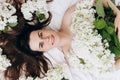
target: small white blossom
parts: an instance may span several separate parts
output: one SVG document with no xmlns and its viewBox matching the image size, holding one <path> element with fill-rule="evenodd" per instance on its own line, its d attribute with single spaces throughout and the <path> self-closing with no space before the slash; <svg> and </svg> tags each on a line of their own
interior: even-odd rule
<svg viewBox="0 0 120 80">
<path fill-rule="evenodd" d="M 3 21 L 0 21 L 0 30 L 4 30 L 4 29 L 6 25 Z"/>
<path fill-rule="evenodd" d="M 16 10 L 11 4 L 3 2 L 4 3 L 0 3 L 0 15 L 2 15 L 4 17 L 8 18 L 12 16 L 14 13 L 15 15 Z"/>
<path fill-rule="evenodd" d="M 59 65 L 54 65 L 54 67 L 52 69 L 48 70 L 47 75 L 46 73 L 47 77 L 43 78 L 43 80 L 60 80 L 64 77 L 63 72 L 65 71 L 63 71 L 66 66 L 62 65 L 61 65 L 57 64 Z"/>
<path fill-rule="evenodd" d="M 9 23 L 16 23 L 17 21 L 17 16 L 11 16 L 8 20 Z"/>
<path fill-rule="evenodd" d="M 7 23 L 17 23 L 17 16 L 14 15 L 16 11 L 16 10 L 11 4 L 3 2 L 4 3 L 0 3 L 0 29 L 1 31 L 5 29 L 5 27 L 9 27 L 9 24 Z M 12 27 L 11 25 L 10 27 Z"/>
<path fill-rule="evenodd" d="M 80 3 L 77 4 L 77 8 L 76 9 L 73 13 L 73 22 L 71 26 L 71 31 L 73 32 L 74 36 L 74 41 L 72 42 L 72 46 L 71 55 L 73 55 L 69 57 L 70 65 L 76 69 L 77 68 L 81 71 L 89 72 L 96 76 L 104 74 L 112 71 L 113 69 L 114 71 L 114 63 L 115 63 L 114 59 L 115 55 L 110 52 L 111 51 L 107 49 L 109 46 L 107 41 L 104 41 L 102 44 L 102 38 L 94 28 L 94 27 L 93 23 L 95 19 L 94 16 L 95 10 L 91 8 L 93 5 L 93 4 L 92 0 L 85 0 Z"/>
<path fill-rule="evenodd" d="M 22 12 L 25 19 L 28 20 L 32 20 L 33 16 L 33 14 L 37 14 L 36 13 L 40 14 L 44 14 L 45 16 L 45 18 L 47 18 L 47 14 L 48 10 L 47 7 L 46 0 L 28 0 L 27 2 L 22 4 L 21 11 Z"/>
<path fill-rule="evenodd" d="M 10 60 L 7 59 L 5 55 L 0 55 L 0 71 L 2 71 L 7 70 L 5 69 L 9 66 L 11 66 Z M 0 47 L 0 54 L 2 54 L 2 49 Z"/>
</svg>

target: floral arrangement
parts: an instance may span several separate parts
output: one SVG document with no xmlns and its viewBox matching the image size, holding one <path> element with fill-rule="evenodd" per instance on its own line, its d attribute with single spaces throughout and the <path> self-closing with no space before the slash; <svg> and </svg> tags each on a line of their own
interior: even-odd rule
<svg viewBox="0 0 120 80">
<path fill-rule="evenodd" d="M 2 31 L 6 32 L 7 31 L 9 27 L 15 27 L 17 24 L 17 16 L 13 14 L 17 13 L 16 12 L 16 9 L 11 5 L 8 3 L 3 2 L 5 3 L 0 3 L 0 31 Z"/>
<path fill-rule="evenodd" d="M 112 71 L 114 71 L 114 59 L 115 55 L 108 49 L 109 45 L 106 39 L 102 43 L 102 37 L 97 31 L 95 28 L 94 24 L 93 24 L 95 20 L 94 14 L 96 11 L 92 8 L 93 4 L 93 1 L 87 0 L 86 0 L 82 2 L 77 4 L 77 7 L 73 14 L 73 24 L 71 25 L 71 29 L 74 35 L 72 46 L 71 55 L 69 58 L 71 66 L 74 68 L 80 69 L 78 70 L 80 71 L 84 71 L 89 72 L 96 76 L 101 75 L 108 73 Z"/>
<path fill-rule="evenodd" d="M 21 11 L 23 14 L 25 19 L 28 20 L 32 20 L 33 18 L 34 13 L 37 17 L 38 17 L 40 21 L 44 21 L 47 17 L 48 10 L 47 7 L 46 0 L 27 0 L 27 2 L 22 4 Z"/>
</svg>

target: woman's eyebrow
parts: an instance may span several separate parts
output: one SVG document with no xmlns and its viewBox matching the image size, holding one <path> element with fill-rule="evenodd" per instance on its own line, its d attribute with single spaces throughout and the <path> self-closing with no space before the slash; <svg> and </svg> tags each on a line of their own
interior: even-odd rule
<svg viewBox="0 0 120 80">
<path fill-rule="evenodd" d="M 41 48 L 41 43 L 39 41 L 39 48 Z M 40 39 L 40 35 L 38 31 L 38 36 Z"/>
<path fill-rule="evenodd" d="M 41 48 L 41 43 L 39 41 L 39 48 Z"/>
<path fill-rule="evenodd" d="M 38 31 L 38 36 L 40 39 L 40 33 Z"/>
</svg>

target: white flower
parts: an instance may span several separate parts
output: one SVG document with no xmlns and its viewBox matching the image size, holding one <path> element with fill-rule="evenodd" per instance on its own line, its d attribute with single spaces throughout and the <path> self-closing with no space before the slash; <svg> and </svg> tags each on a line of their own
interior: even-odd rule
<svg viewBox="0 0 120 80">
<path fill-rule="evenodd" d="M 8 20 L 9 23 L 16 23 L 17 21 L 17 16 L 11 16 Z"/>
<path fill-rule="evenodd" d="M 49 70 L 48 71 L 46 75 L 48 75 L 41 80 L 62 80 L 63 76 L 65 79 L 69 79 L 70 78 L 66 75 L 69 74 L 67 65 L 68 64 L 64 63 L 61 65 L 62 64 L 57 64 L 53 65 L 53 68 Z"/>
<path fill-rule="evenodd" d="M 47 17 L 47 15 L 46 15 L 48 11 L 47 6 L 46 0 L 28 0 L 27 2 L 22 4 L 21 11 L 22 12 L 25 19 L 28 20 L 32 20 L 33 16 L 33 14 L 36 14 L 36 12 L 38 17 L 38 14 L 44 14 L 46 19 Z"/>
<path fill-rule="evenodd" d="M 93 6 L 93 2 L 89 0 L 85 0 L 80 3 L 77 4 L 77 8 L 76 9 L 73 13 L 73 22 L 71 26 L 71 31 L 73 32 L 74 36 L 74 41 L 72 43 L 71 57 L 69 57 L 70 63 L 72 67 L 77 68 L 81 71 L 89 72 L 95 75 L 99 75 L 99 76 L 106 73 L 111 72 L 113 69 L 114 71 L 114 54 L 111 53 L 110 50 L 107 49 L 109 46 L 107 41 L 104 41 L 102 44 L 102 38 L 94 28 L 93 21 L 95 20 L 94 16 L 95 10 L 91 8 Z"/>
<path fill-rule="evenodd" d="M 7 59 L 5 55 L 0 55 L 0 72 L 1 71 L 7 70 L 5 69 L 9 66 L 11 66 L 10 60 Z M 0 54 L 2 53 L 2 49 L 0 47 Z"/>
<path fill-rule="evenodd" d="M 28 20 L 32 20 L 33 16 L 32 14 L 26 11 L 25 13 L 24 11 L 24 18 Z"/>
<path fill-rule="evenodd" d="M 16 11 L 16 10 L 13 6 L 8 3 L 2 2 L 4 3 L 0 3 L 0 29 L 1 31 L 5 29 L 5 27 L 13 27 L 8 24 L 9 23 L 17 23 L 17 16 L 14 15 Z"/>
<path fill-rule="evenodd" d="M 4 30 L 4 29 L 6 25 L 7 24 L 2 21 L 0 21 L 0 30 Z"/>
<path fill-rule="evenodd" d="M 5 3 L 0 3 L 0 15 L 2 15 L 4 17 L 8 18 L 12 16 L 14 13 L 15 15 L 16 10 L 13 6 L 8 3 L 3 2 Z"/>
</svg>

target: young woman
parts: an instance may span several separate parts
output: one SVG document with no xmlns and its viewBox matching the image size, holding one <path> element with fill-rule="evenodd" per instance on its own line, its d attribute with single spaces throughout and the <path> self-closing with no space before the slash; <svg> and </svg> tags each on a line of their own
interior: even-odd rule
<svg viewBox="0 0 120 80">
<path fill-rule="evenodd" d="M 43 52 L 45 52 L 55 47 L 59 47 L 62 51 L 63 52 L 66 59 L 67 61 L 67 55 L 68 55 L 71 48 L 72 37 L 73 37 L 72 33 L 70 30 L 69 26 L 71 25 L 72 21 L 71 13 L 74 11 L 76 4 L 75 4 L 67 10 L 63 17 L 63 19 L 61 27 L 59 31 L 55 31 L 50 29 L 47 29 L 46 27 L 49 23 L 50 18 L 43 23 L 39 23 L 38 25 L 32 26 L 29 25 L 23 22 L 27 22 L 23 19 L 23 16 L 18 12 L 19 21 L 19 25 L 22 26 L 22 28 L 21 29 L 17 29 L 12 32 L 8 33 L 9 34 L 1 33 L 1 46 L 3 49 L 3 54 L 7 55 L 7 56 L 11 61 L 12 66 L 8 67 L 6 71 L 5 70 L 5 75 L 6 79 L 11 80 L 17 80 L 22 73 L 22 71 L 24 71 L 26 76 L 31 76 L 35 77 L 38 76 L 43 77 L 44 73 L 46 73 L 49 68 L 47 63 L 49 63 L 49 61 L 43 54 Z M 109 0 L 109 2 L 113 9 L 116 16 L 115 25 L 118 26 L 120 17 L 120 13 L 118 9 L 114 6 L 112 2 Z M 12 2 L 16 2 L 19 4 L 13 3 L 14 6 L 14 4 L 19 9 L 21 2 L 21 0 L 19 3 L 19 0 L 15 0 Z M 103 4 L 106 6 L 107 6 L 107 2 L 104 0 L 103 0 Z M 26 27 L 25 30 L 23 27 Z M 12 35 L 15 34 L 16 32 L 16 35 Z"/>
<path fill-rule="evenodd" d="M 25 34 L 29 36 L 28 38 L 27 36 L 28 41 L 29 49 L 31 49 L 33 51 L 45 52 L 55 47 L 59 47 L 63 52 L 65 55 L 69 53 L 71 43 L 72 39 L 72 35 L 73 36 L 69 26 L 71 25 L 72 21 L 72 17 L 71 15 L 74 10 L 75 10 L 76 6 L 76 4 L 75 4 L 67 10 L 64 15 L 63 18 L 61 27 L 59 31 L 55 31 L 50 29 L 45 28 L 41 29 L 28 31 L 28 34 Z M 108 2 L 109 4 L 112 8 L 114 12 L 115 16 L 116 15 L 115 22 L 115 26 L 116 30 L 118 27 L 118 36 L 119 38 L 119 33 L 120 17 L 120 12 L 113 3 L 109 0 L 108 1 L 107 3 L 107 0 L 102 0 L 103 3 L 106 8 L 108 6 Z M 27 42 L 23 43 L 25 44 Z M 24 44 L 23 47 L 24 48 Z"/>
<path fill-rule="evenodd" d="M 36 52 L 36 51 L 41 52 L 46 52 L 53 48 L 57 47 L 58 48 L 62 51 L 66 60 L 69 66 L 69 61 L 67 60 L 67 56 L 69 56 L 69 53 L 71 49 L 71 44 L 73 39 L 73 35 L 70 29 L 70 27 L 72 23 L 72 18 L 71 14 L 72 14 L 76 7 L 76 4 L 73 5 L 73 6 L 67 9 L 63 17 L 62 23 L 60 28 L 59 31 L 55 31 L 47 28 L 45 27 L 41 29 L 36 29 L 34 30 L 32 29 L 25 31 L 26 32 L 18 36 L 18 42 L 17 42 L 19 46 L 19 49 L 23 50 L 21 51 L 26 51 L 30 53 L 33 51 Z M 118 38 L 119 36 L 120 31 L 119 33 L 120 16 L 120 12 L 113 3 L 109 0 L 102 0 L 103 3 L 105 7 L 108 7 L 108 3 L 112 8 L 113 10 L 115 15 L 116 15 L 115 22 L 115 26 L 116 30 L 118 27 Z M 117 69 L 119 69 L 120 68 L 120 64 L 119 59 L 118 59 L 115 64 Z M 73 79 L 78 80 L 80 79 L 80 75 L 77 74 L 79 73 L 73 72 L 73 78 L 76 75 L 78 75 L 79 78 L 77 79 L 76 77 Z M 57 61 L 57 57 L 58 58 L 57 56 L 56 61 Z M 114 72 L 113 74 L 115 75 Z M 96 78 L 91 78 L 94 79 Z M 96 1 L 98 0 L 94 0 Z M 35 52 L 34 54 L 36 54 Z M 57 53 L 55 54 L 57 55 Z"/>
</svg>

